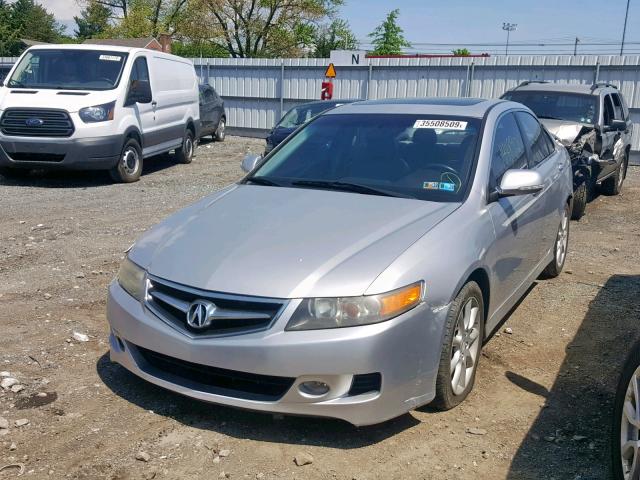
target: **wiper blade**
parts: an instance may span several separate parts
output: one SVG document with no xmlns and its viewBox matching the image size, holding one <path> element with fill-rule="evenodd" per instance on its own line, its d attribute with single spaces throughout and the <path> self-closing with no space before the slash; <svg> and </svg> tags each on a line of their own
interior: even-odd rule
<svg viewBox="0 0 640 480">
<path fill-rule="evenodd" d="M 538 115 L 538 118 L 543 119 L 564 120 L 562 119 L 557 117 L 545 115 Z"/>
<path fill-rule="evenodd" d="M 292 186 L 305 186 L 335 190 L 374 195 L 404 198 L 414 198 L 414 197 L 396 192 L 360 184 L 346 182 L 336 181 L 308 180 L 299 180 L 291 183 Z"/>
<path fill-rule="evenodd" d="M 255 177 L 255 176 L 249 178 L 245 180 L 245 183 L 253 183 L 259 185 L 280 187 L 284 185 L 269 179 L 265 177 Z"/>
</svg>

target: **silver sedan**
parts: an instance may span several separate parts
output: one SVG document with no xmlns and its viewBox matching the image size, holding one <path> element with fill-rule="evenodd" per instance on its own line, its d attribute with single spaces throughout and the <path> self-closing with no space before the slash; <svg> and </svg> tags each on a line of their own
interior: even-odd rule
<svg viewBox="0 0 640 480">
<path fill-rule="evenodd" d="M 555 142 L 526 107 L 515 102 L 468 99 L 371 100 L 342 106 L 312 120 L 264 158 L 248 156 L 243 163 L 247 177 L 168 218 L 141 237 L 129 253 L 108 293 L 111 359 L 152 383 L 200 400 L 262 411 L 341 418 L 356 425 L 376 424 L 428 403 L 450 410 L 468 396 L 474 384 L 482 343 L 539 276 L 558 276 L 566 260 L 572 195 L 571 167 L 566 150 Z"/>
</svg>

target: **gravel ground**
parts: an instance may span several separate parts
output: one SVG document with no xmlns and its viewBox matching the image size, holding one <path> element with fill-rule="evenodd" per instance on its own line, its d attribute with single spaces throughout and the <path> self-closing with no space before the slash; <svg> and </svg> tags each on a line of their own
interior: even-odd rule
<svg viewBox="0 0 640 480">
<path fill-rule="evenodd" d="M 0 416 L 8 421 L 8 430 L 0 423 L 0 479 L 17 477 L 23 465 L 26 478 L 133 479 L 292 478 L 303 479 L 480 479 L 603 479 L 608 477 L 608 436 L 613 392 L 622 359 L 640 334 L 640 215 L 640 167 L 631 167 L 622 196 L 597 198 L 588 207 L 585 219 L 573 223 L 566 271 L 557 279 L 537 283 L 485 347 L 474 392 L 462 406 L 443 413 L 424 408 L 378 426 L 357 429 L 341 421 L 273 416 L 195 402 L 150 385 L 109 362 L 105 313 L 106 288 L 123 257 L 123 252 L 143 231 L 172 212 L 239 178 L 241 158 L 247 150 L 261 152 L 263 141 L 228 137 L 224 143 L 203 144 L 192 165 L 174 165 L 170 158 L 149 161 L 140 182 L 129 185 L 111 185 L 107 175 L 92 173 L 36 173 L 18 181 L 0 178 L 0 371 L 8 371 L 23 386 L 0 391 Z"/>
</svg>

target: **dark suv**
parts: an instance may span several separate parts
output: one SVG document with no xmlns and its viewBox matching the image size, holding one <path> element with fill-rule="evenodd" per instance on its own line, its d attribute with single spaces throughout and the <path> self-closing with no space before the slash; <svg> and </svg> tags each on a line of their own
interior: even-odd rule
<svg viewBox="0 0 640 480">
<path fill-rule="evenodd" d="M 505 93 L 502 98 L 524 104 L 534 112 L 549 131 L 562 142 L 568 150 L 571 158 L 574 174 L 574 197 L 572 218 L 577 220 L 581 218 L 597 185 L 606 195 L 616 195 L 620 192 L 627 171 L 632 133 L 632 124 L 629 118 L 629 111 L 621 94 L 614 85 L 598 83 L 591 86 L 528 81 Z"/>
</svg>

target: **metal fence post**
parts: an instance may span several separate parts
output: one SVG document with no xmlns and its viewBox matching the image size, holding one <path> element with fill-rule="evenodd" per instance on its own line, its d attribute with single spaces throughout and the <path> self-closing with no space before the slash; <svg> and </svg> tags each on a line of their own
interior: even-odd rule
<svg viewBox="0 0 640 480">
<path fill-rule="evenodd" d="M 280 87 L 280 106 L 279 119 L 277 120 L 281 119 L 284 113 L 284 87 L 285 69 L 284 60 L 282 60 L 281 63 Z"/>
<path fill-rule="evenodd" d="M 598 83 L 599 79 L 600 71 L 600 63 L 598 60 L 596 63 L 594 82 L 594 84 Z"/>
<path fill-rule="evenodd" d="M 366 88 L 366 95 L 365 99 L 367 100 L 370 99 L 370 90 L 372 78 L 372 74 L 373 68 L 370 58 L 368 64 L 368 74 Z"/>
<path fill-rule="evenodd" d="M 469 78 L 469 80 L 467 86 L 467 95 L 465 96 L 469 97 L 471 96 L 472 84 L 474 76 L 475 67 L 475 63 L 473 60 L 470 65 Z"/>
</svg>

